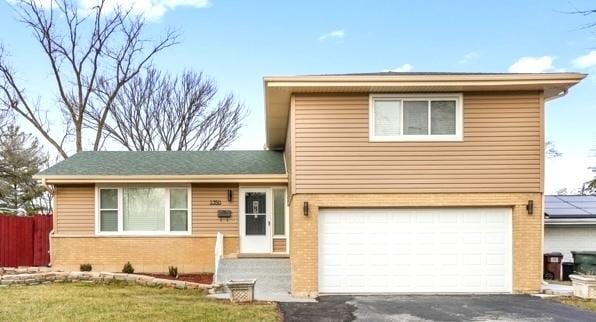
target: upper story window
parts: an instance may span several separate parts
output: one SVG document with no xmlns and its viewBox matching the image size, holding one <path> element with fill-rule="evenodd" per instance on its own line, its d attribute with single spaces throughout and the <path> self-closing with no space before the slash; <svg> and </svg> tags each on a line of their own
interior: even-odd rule
<svg viewBox="0 0 596 322">
<path fill-rule="evenodd" d="M 462 94 L 405 94 L 401 95 L 383 94 L 371 94 L 370 98 L 369 115 L 369 137 L 371 141 L 461 141 L 463 137 L 463 124 Z"/>
<path fill-rule="evenodd" d="M 97 194 L 98 202 L 96 231 L 100 234 L 128 234 L 132 235 L 185 234 L 190 233 L 191 218 L 190 213 L 190 187 L 152 187 L 132 186 L 130 187 L 100 187 Z"/>
</svg>

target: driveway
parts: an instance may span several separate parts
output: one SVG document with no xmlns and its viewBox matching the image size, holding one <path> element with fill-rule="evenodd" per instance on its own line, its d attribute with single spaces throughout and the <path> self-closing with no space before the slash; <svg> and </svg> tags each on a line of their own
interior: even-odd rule
<svg viewBox="0 0 596 322">
<path fill-rule="evenodd" d="M 325 296 L 319 297 L 319 303 L 279 303 L 285 321 L 426 321 L 567 321 L 571 322 L 580 321 L 596 321 L 596 313 L 584 311 L 543 299 L 526 295 L 393 295 L 389 296 Z"/>
</svg>

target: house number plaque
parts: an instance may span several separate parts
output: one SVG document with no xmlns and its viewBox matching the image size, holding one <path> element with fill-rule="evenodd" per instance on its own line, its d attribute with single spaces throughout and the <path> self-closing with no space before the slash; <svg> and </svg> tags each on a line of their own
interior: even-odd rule
<svg viewBox="0 0 596 322">
<path fill-rule="evenodd" d="M 213 205 L 218 206 L 222 204 L 222 201 L 220 200 L 210 200 L 210 205 Z"/>
</svg>

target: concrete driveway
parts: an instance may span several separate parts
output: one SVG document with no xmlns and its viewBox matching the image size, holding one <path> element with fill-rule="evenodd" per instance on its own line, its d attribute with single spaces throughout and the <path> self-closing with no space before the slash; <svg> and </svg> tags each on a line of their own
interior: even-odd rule
<svg viewBox="0 0 596 322">
<path fill-rule="evenodd" d="M 571 322 L 580 321 L 596 321 L 596 313 L 584 311 L 543 299 L 525 295 L 391 295 L 389 296 L 325 296 L 319 297 L 319 303 L 280 303 L 280 307 L 284 315 L 284 321 L 433 321 L 567 321 Z"/>
</svg>

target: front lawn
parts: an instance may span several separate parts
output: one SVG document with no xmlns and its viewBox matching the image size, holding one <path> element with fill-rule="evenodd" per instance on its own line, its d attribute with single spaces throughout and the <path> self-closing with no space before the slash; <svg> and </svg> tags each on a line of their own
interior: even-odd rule
<svg viewBox="0 0 596 322">
<path fill-rule="evenodd" d="M 578 308 L 585 310 L 594 311 L 596 312 L 596 300 L 582 299 L 583 298 L 573 297 L 557 297 L 552 299 L 556 300 L 555 301 Z"/>
<path fill-rule="evenodd" d="M 276 304 L 232 304 L 207 298 L 198 290 L 160 289 L 135 285 L 117 284 L 99 284 L 65 283 L 18 287 L 0 288 L 0 319 L 6 321 L 194 321 L 275 321 L 279 318 Z"/>
</svg>

